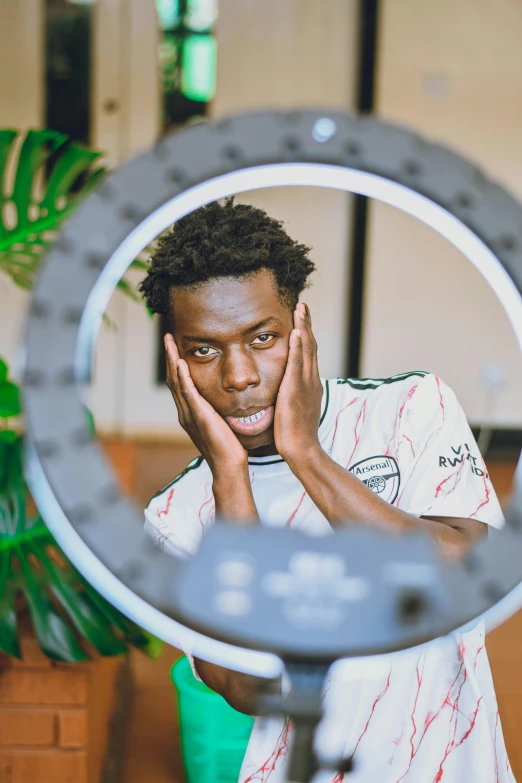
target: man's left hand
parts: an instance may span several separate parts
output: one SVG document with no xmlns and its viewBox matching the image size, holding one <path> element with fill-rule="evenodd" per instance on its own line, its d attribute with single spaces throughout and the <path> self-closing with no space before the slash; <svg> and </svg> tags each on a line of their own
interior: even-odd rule
<svg viewBox="0 0 522 783">
<path fill-rule="evenodd" d="M 309 309 L 304 303 L 298 303 L 294 315 L 294 328 L 291 332 L 286 370 L 278 394 L 275 410 L 274 428 L 275 444 L 280 455 L 290 464 L 304 458 L 310 450 L 319 446 L 318 432 L 323 389 L 318 370 L 317 344 L 312 331 L 312 324 Z"/>
</svg>

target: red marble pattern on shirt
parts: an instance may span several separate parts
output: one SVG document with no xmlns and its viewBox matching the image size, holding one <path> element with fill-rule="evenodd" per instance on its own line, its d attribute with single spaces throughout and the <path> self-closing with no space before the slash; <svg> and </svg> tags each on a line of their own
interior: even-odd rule
<svg viewBox="0 0 522 783">
<path fill-rule="evenodd" d="M 406 406 L 409 401 L 412 397 L 418 387 L 418 383 L 409 390 L 405 400 L 395 418 L 394 423 L 392 434 L 385 452 L 385 456 L 394 456 L 397 459 L 397 455 L 398 447 L 396 451 L 394 455 L 390 452 L 390 447 L 395 437 L 397 427 L 402 419 L 403 413 Z"/>
<path fill-rule="evenodd" d="M 446 478 L 444 478 L 436 488 L 435 495 L 435 500 L 441 493 L 445 496 L 449 495 L 455 490 L 458 485 L 460 481 L 463 468 L 465 464 L 464 459 L 460 464 L 458 469 L 449 474 Z M 449 489 L 443 488 L 444 486 L 451 478 L 455 479 L 454 483 Z"/>
<path fill-rule="evenodd" d="M 418 688 L 411 716 L 413 731 L 410 738 L 410 758 L 406 769 L 395 783 L 401 783 L 407 775 L 423 741 L 430 728 L 437 720 L 437 726 L 442 719 L 442 713 L 446 716 L 449 733 L 449 738 L 432 783 L 440 783 L 444 773 L 444 765 L 448 757 L 452 752 L 466 741 L 476 724 L 477 717 L 482 701 L 482 695 L 478 698 L 476 706 L 470 717 L 461 711 L 459 704 L 462 690 L 467 679 L 467 673 L 464 661 L 464 646 L 461 640 L 459 647 L 459 653 L 461 661 L 457 674 L 452 682 L 440 707 L 433 713 L 428 713 L 425 718 L 423 731 L 415 745 L 414 738 L 417 733 L 417 724 L 415 720 L 415 714 L 418 696 L 422 680 L 417 666 L 417 674 Z M 483 646 L 476 651 L 475 664 L 479 654 Z M 462 728 L 461 724 L 463 719 L 466 723 Z M 458 732 L 463 732 L 457 737 Z"/>
<path fill-rule="evenodd" d="M 391 677 L 391 669 L 386 683 L 383 689 L 377 697 L 373 703 L 370 712 L 369 716 L 363 730 L 358 739 L 356 743 L 353 751 L 351 755 L 352 760 L 361 741 L 366 733 L 369 727 L 370 723 L 375 711 L 377 705 L 385 695 L 389 689 L 390 685 Z"/>
<path fill-rule="evenodd" d="M 351 454 L 346 464 L 346 469 L 348 469 L 353 459 L 355 452 L 360 441 L 361 431 L 365 421 L 366 413 L 366 408 L 367 400 L 364 400 L 363 405 L 362 405 L 355 425 L 354 432 L 354 446 Z"/>
<path fill-rule="evenodd" d="M 442 426 L 442 425 L 435 430 L 434 430 L 426 441 L 422 450 L 415 462 L 413 469 L 408 481 L 404 484 L 395 504 L 400 509 L 404 492 L 407 488 L 412 480 L 413 474 L 419 465 L 422 457 L 426 451 L 433 438 L 437 436 Z M 442 414 L 442 422 L 444 422 L 445 416 L 445 408 L 439 379 L 435 376 L 436 381 L 439 393 L 439 402 Z M 437 493 L 441 490 L 442 485 L 456 474 L 452 473 L 437 486 L 435 497 L 437 497 Z M 408 396 L 411 397 L 419 385 L 417 383 L 410 391 Z M 397 418 L 402 417 L 402 413 L 404 408 L 405 403 L 400 410 Z M 459 469 L 459 474 L 462 467 L 464 463 L 461 463 Z M 390 442 L 393 440 L 393 434 Z"/>
<path fill-rule="evenodd" d="M 297 506 L 291 514 L 288 519 L 285 525 L 285 527 L 289 527 L 293 521 L 302 504 L 307 493 L 304 491 Z"/>
<path fill-rule="evenodd" d="M 419 667 L 419 663 L 417 663 L 416 670 L 416 674 L 417 686 L 411 715 L 412 731 L 409 741 L 410 747 L 410 758 L 408 766 L 403 775 L 398 779 L 397 783 L 400 783 L 409 771 L 414 757 L 418 749 L 415 749 L 414 744 L 414 738 L 417 732 L 417 726 L 415 712 L 416 712 L 418 699 L 422 682 L 422 675 Z M 422 737 L 420 743 L 422 741 Z"/>
<path fill-rule="evenodd" d="M 274 770 L 278 761 L 286 756 L 288 749 L 288 744 L 290 732 L 291 722 L 287 721 L 277 741 L 273 752 L 259 769 L 243 781 L 243 783 L 252 783 L 255 781 L 258 783 L 266 783 Z"/>
<path fill-rule="evenodd" d="M 423 681 L 424 663 L 423 655 L 419 658 L 415 669 L 416 685 L 410 717 L 410 731 L 406 732 L 407 723 L 393 742 L 394 750 L 389 762 L 391 765 L 396 750 L 403 742 L 407 742 L 409 752 L 406 767 L 394 783 L 402 783 L 409 774 L 413 762 L 421 749 L 428 741 L 431 727 L 436 724 L 440 731 L 448 731 L 448 741 L 443 751 L 432 779 L 423 779 L 422 783 L 443 783 L 446 763 L 450 755 L 466 742 L 475 727 L 480 710 L 483 709 L 483 697 L 479 696 L 471 713 L 466 714 L 460 706 L 461 695 L 468 678 L 464 657 L 466 650 L 461 640 L 459 646 L 460 665 L 442 701 L 434 712 L 428 711 L 423 720 L 417 709 Z M 287 722 L 272 753 L 261 767 L 242 783 L 266 783 L 278 762 L 286 756 L 291 722 Z M 367 733 L 379 703 L 383 703 L 392 683 L 391 669 L 384 687 L 371 705 L 365 725 L 355 745 L 351 758 L 354 758 L 359 745 Z M 500 724 L 497 709 L 494 736 L 494 742 L 496 765 L 496 782 L 500 782 L 497 748 L 497 734 Z M 330 783 L 348 783 L 349 778 L 343 773 L 337 773 Z M 473 665 L 475 670 L 480 653 L 486 649 L 482 643 L 476 650 Z M 509 761 L 506 756 L 505 764 L 508 774 L 512 777 Z M 501 741 L 501 731 L 498 736 Z"/>
<path fill-rule="evenodd" d="M 157 545 L 161 548 L 163 548 L 165 540 L 170 537 L 171 533 L 167 522 L 165 522 L 156 528 Z M 170 509 L 175 491 L 173 487 L 168 493 L 165 507 L 157 511 L 158 520 L 159 518 L 166 517 Z"/>
<path fill-rule="evenodd" d="M 333 445 L 337 432 L 340 417 L 343 412 L 349 408 L 360 398 L 354 397 L 351 401 L 340 410 L 337 415 L 334 426 L 334 429 L 330 450 Z"/>
<path fill-rule="evenodd" d="M 443 766 L 450 753 L 464 742 L 470 734 L 475 725 L 477 716 L 479 710 L 482 697 L 479 697 L 476 708 L 470 721 L 470 725 L 467 731 L 466 731 L 457 743 L 455 735 L 456 735 L 457 722 L 455 719 L 454 724 L 453 737 L 448 742 L 444 755 L 437 772 L 433 780 L 433 783 L 440 783 L 444 773 Z"/>
<path fill-rule="evenodd" d="M 412 452 L 412 455 L 415 459 L 415 452 L 412 441 L 408 436 L 404 435 L 402 440 L 406 440 L 409 444 Z"/>
<path fill-rule="evenodd" d="M 212 514 L 213 508 L 213 504 L 214 499 L 212 489 L 210 484 L 206 484 L 205 489 L 205 497 L 209 495 L 207 499 L 203 502 L 199 509 L 198 514 L 199 519 L 203 532 L 205 529 L 205 524 L 203 520 L 203 512 L 206 506 L 210 503 L 213 503 L 208 509 L 207 518 L 207 523 L 210 518 Z"/>
<path fill-rule="evenodd" d="M 435 380 L 437 384 L 439 395 L 439 403 L 441 408 L 443 421 L 444 421 L 445 417 L 445 408 L 443 400 L 442 393 L 440 385 L 440 379 L 436 376 L 435 375 Z"/>
<path fill-rule="evenodd" d="M 165 507 L 162 509 L 158 510 L 158 517 L 161 517 L 167 515 L 170 509 L 175 490 L 173 487 L 169 492 L 167 497 L 167 501 Z"/>
<path fill-rule="evenodd" d="M 479 510 L 489 503 L 491 491 L 488 485 L 487 470 L 485 463 L 482 457 L 481 458 L 483 475 L 482 479 L 485 493 L 485 497 L 484 499 L 473 512 L 470 516 L 473 517 L 479 512 Z"/>
</svg>

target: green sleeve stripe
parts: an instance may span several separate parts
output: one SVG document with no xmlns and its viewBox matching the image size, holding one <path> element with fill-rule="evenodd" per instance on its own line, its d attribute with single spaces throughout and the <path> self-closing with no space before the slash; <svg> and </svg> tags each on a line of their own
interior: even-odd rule
<svg viewBox="0 0 522 783">
<path fill-rule="evenodd" d="M 325 383 L 326 390 L 325 407 L 322 415 L 320 419 L 319 426 L 321 425 L 326 415 L 328 409 L 330 396 L 329 387 L 329 380 L 326 380 Z"/>
<path fill-rule="evenodd" d="M 402 381 L 412 377 L 417 376 L 422 378 L 430 374 L 425 371 L 413 371 L 399 374 L 383 379 L 372 378 L 354 379 L 349 378 L 347 379 L 337 378 L 337 385 L 347 384 L 352 388 L 359 390 L 364 390 L 368 389 L 373 390 L 378 388 L 384 385 L 388 385 Z"/>
</svg>

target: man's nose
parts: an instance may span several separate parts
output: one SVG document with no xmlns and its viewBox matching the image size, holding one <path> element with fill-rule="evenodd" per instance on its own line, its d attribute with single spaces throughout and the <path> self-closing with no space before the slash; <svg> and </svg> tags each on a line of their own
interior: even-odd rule
<svg viewBox="0 0 522 783">
<path fill-rule="evenodd" d="M 253 356 L 246 351 L 238 349 L 227 353 L 224 357 L 222 383 L 224 391 L 242 391 L 251 386 L 257 386 L 260 382 L 260 378 L 255 361 Z"/>
</svg>

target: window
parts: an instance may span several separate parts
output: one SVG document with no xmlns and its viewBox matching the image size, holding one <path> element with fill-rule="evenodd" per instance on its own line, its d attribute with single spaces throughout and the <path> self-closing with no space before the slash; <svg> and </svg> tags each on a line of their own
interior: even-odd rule
<svg viewBox="0 0 522 783">
<path fill-rule="evenodd" d="M 158 15 L 162 33 L 159 45 L 159 60 L 161 69 L 163 101 L 163 124 L 164 130 L 176 128 L 197 117 L 205 117 L 209 103 L 214 96 L 216 75 L 217 45 L 213 32 L 217 17 L 217 0 L 156 0 Z"/>
<path fill-rule="evenodd" d="M 88 144 L 90 140 L 91 43 L 93 15 L 93 0 L 45 0 L 45 52 L 46 102 L 45 123 L 48 128 L 63 132 L 75 140 Z"/>
</svg>

